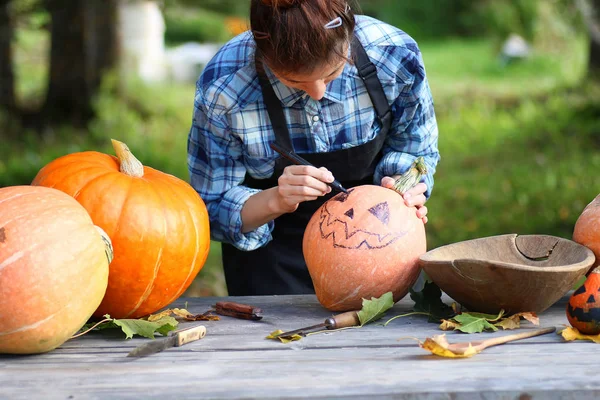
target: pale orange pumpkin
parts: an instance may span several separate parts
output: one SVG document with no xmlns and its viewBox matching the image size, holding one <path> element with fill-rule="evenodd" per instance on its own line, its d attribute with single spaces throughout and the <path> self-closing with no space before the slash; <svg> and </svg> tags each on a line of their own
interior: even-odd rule
<svg viewBox="0 0 600 400">
<path fill-rule="evenodd" d="M 572 240 L 587 247 L 593 252 L 596 257 L 596 261 L 590 270 L 591 271 L 600 265 L 600 195 L 597 195 L 584 209 L 578 218 L 575 225 Z"/>
<path fill-rule="evenodd" d="M 26 354 L 47 352 L 61 345 L 83 326 L 101 302 L 107 287 L 109 268 L 112 251 L 108 237 L 94 225 L 87 211 L 71 197 L 60 191 L 43 187 L 16 186 L 0 188 L 0 353 Z"/>
<path fill-rule="evenodd" d="M 417 278 L 420 270 L 418 263 L 419 257 L 426 252 L 426 241 L 424 224 L 416 215 L 416 209 L 405 205 L 402 196 L 390 189 L 372 185 L 364 185 L 350 189 L 348 194 L 340 193 L 329 200 L 317 210 L 307 225 L 303 239 L 303 254 L 312 279 L 318 300 L 326 308 L 333 311 L 359 310 L 362 306 L 362 298 L 370 299 L 391 291 L 395 302 L 404 297 Z"/>
<path fill-rule="evenodd" d="M 126 145 L 117 141 L 112 141 L 117 157 L 97 152 L 85 152 L 69 154 L 52 161 L 42 169 L 34 179 L 33 184 L 57 188 L 72 196 L 87 209 L 96 225 L 100 226 L 109 236 L 113 242 L 115 257 L 110 266 L 109 282 L 105 297 L 94 315 L 98 317 L 108 313 L 114 318 L 136 318 L 150 314 L 173 302 L 187 289 L 203 266 L 207 258 L 210 246 L 209 221 L 206 206 L 195 190 L 187 183 L 176 177 L 143 165 L 133 156 Z"/>
</svg>

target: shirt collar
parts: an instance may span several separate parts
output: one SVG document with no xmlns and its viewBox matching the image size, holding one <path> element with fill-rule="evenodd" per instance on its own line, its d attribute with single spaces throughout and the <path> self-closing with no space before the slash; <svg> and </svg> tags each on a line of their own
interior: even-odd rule
<svg viewBox="0 0 600 400">
<path fill-rule="evenodd" d="M 267 76 L 273 88 L 276 95 L 285 107 L 291 106 L 306 95 L 304 91 L 297 89 L 291 88 L 283 84 L 265 64 L 264 68 Z M 328 83 L 324 96 L 327 99 L 333 102 L 340 103 L 343 101 L 347 93 L 348 74 L 351 67 L 346 63 L 343 71 L 338 78 Z"/>
</svg>

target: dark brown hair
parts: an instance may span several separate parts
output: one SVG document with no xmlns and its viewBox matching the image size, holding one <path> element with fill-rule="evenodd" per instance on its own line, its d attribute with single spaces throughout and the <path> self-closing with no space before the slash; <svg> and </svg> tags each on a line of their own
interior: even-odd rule
<svg viewBox="0 0 600 400">
<path fill-rule="evenodd" d="M 257 60 L 266 63 L 271 69 L 281 73 L 295 72 L 310 73 L 318 66 L 335 62 L 339 57 L 347 58 L 346 49 L 351 40 L 355 25 L 354 14 L 347 0 L 251 0 L 250 20 L 251 28 L 257 45 L 256 56 Z M 342 23 L 337 27 L 326 29 L 325 26 L 339 17 Z"/>
</svg>

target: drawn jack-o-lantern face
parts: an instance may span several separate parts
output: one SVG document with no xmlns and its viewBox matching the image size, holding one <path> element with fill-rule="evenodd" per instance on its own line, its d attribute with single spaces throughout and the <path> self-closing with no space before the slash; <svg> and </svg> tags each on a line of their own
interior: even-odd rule
<svg viewBox="0 0 600 400">
<path fill-rule="evenodd" d="M 581 332 L 587 334 L 596 334 L 600 333 L 600 271 L 594 270 L 588 277 L 582 286 L 572 294 L 567 305 L 567 316 L 570 324 Z"/>
<path fill-rule="evenodd" d="M 348 194 L 341 193 L 332 198 L 321 208 L 319 225 L 322 238 L 332 241 L 334 247 L 352 249 L 377 249 L 386 247 L 406 234 L 408 232 L 393 230 L 393 210 L 387 200 L 370 202 L 366 199 L 358 199 L 353 196 L 352 188 Z"/>
<path fill-rule="evenodd" d="M 338 194 L 327 201 L 313 214 L 305 229 L 303 240 L 303 253 L 319 302 L 326 308 L 333 311 L 344 311 L 360 309 L 364 298 L 379 297 L 389 291 L 393 293 L 394 302 L 405 296 L 419 274 L 418 259 L 426 250 L 426 241 L 424 225 L 417 215 L 414 207 L 407 207 L 402 197 L 394 191 L 377 185 L 362 185 L 351 188 L 348 194 Z"/>
</svg>

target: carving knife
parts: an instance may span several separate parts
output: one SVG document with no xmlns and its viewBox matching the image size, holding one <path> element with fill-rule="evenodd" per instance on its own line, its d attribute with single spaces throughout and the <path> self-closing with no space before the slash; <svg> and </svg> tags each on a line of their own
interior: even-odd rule
<svg viewBox="0 0 600 400">
<path fill-rule="evenodd" d="M 182 330 L 167 338 L 163 339 L 156 339 L 153 341 L 139 346 L 132 350 L 127 356 L 130 357 L 141 357 L 153 354 L 172 347 L 178 347 L 183 345 L 200 339 L 204 337 L 206 333 L 206 328 L 202 325 Z"/>
</svg>

